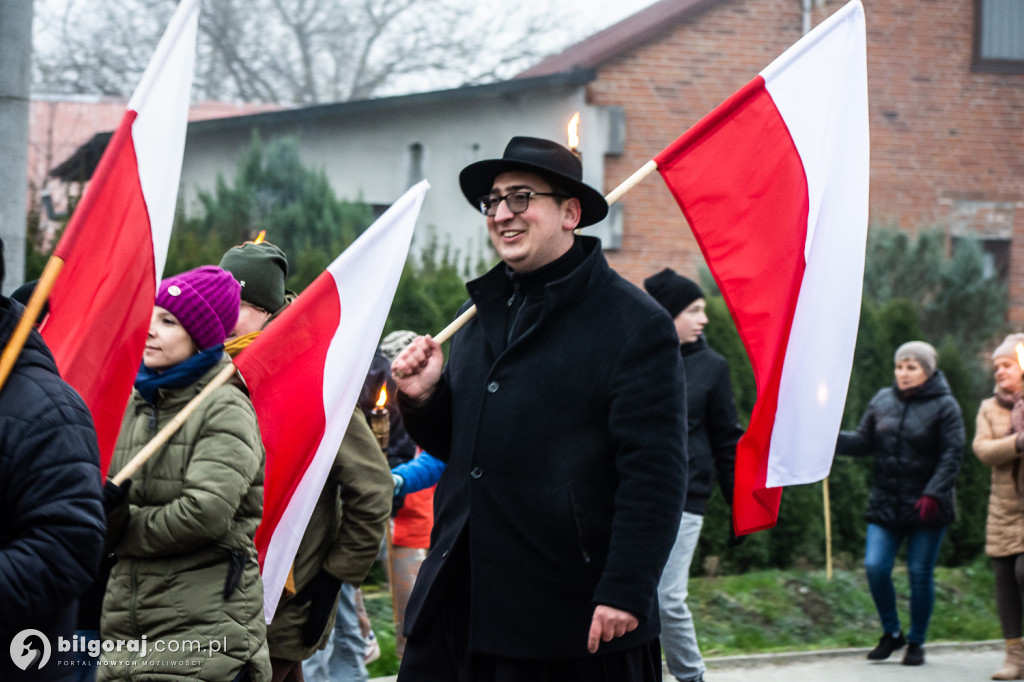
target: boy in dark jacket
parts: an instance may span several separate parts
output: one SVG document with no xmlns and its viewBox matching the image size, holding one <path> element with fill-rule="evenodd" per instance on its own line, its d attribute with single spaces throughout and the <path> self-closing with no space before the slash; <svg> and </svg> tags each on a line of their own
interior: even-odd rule
<svg viewBox="0 0 1024 682">
<path fill-rule="evenodd" d="M 732 503 L 736 446 L 744 431 L 738 424 L 727 362 L 708 345 L 702 332 L 707 322 L 703 290 L 693 281 L 666 267 L 660 272 L 644 280 L 645 289 L 664 307 L 674 320 L 687 379 L 685 410 L 687 421 L 688 480 L 685 505 L 677 537 L 659 585 L 659 602 L 662 631 L 661 641 L 669 671 L 680 682 L 701 682 L 705 668 L 698 644 L 691 613 L 686 603 L 690 565 L 698 542 L 706 506 L 711 495 L 714 472 L 727 503 Z M 739 541 L 732 535 L 731 545 Z"/>
</svg>

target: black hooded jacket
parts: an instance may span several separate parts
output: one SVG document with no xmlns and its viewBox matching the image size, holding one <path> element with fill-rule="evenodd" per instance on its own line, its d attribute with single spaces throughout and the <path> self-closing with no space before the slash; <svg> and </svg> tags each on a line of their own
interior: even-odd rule
<svg viewBox="0 0 1024 682">
<path fill-rule="evenodd" d="M 965 436 L 961 411 L 941 371 L 937 371 L 917 390 L 904 395 L 894 386 L 882 389 L 872 398 L 856 431 L 840 432 L 836 450 L 837 454 L 856 455 L 874 454 L 873 480 L 866 517 L 868 521 L 888 528 L 909 529 L 940 527 L 951 523 L 955 517 L 955 485 L 964 452 Z M 923 495 L 934 497 L 940 504 L 939 514 L 929 522 L 923 522 L 914 506 Z"/>
<path fill-rule="evenodd" d="M 688 431 L 687 445 L 689 462 L 685 504 L 684 511 L 703 516 L 713 489 L 713 480 L 717 480 L 727 502 L 731 503 L 733 491 L 736 446 L 744 431 L 738 422 L 731 384 L 728 364 L 722 356 L 708 346 L 702 335 L 698 341 L 681 345 L 681 353 L 685 369 Z"/>
<path fill-rule="evenodd" d="M 66 679 L 74 668 L 58 665 L 58 635 L 70 639 L 75 628 L 77 599 L 91 584 L 101 557 L 105 527 L 97 439 L 89 411 L 77 393 L 61 379 L 51 354 L 37 332 L 32 331 L 0 395 L 0 641 L 5 649 L 0 659 L 0 680 L 30 679 L 35 680 Z M 51 655 L 44 667 L 22 671 L 14 665 L 6 647 L 25 629 L 39 630 L 48 640 Z M 0 346 L 5 346 L 24 308 L 6 297 L 0 297 Z M 39 641 L 24 641 L 25 646 L 39 647 Z"/>
</svg>

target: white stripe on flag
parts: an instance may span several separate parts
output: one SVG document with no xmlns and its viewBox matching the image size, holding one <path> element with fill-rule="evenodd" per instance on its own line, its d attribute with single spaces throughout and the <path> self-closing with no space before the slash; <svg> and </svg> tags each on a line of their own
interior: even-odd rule
<svg viewBox="0 0 1024 682">
<path fill-rule="evenodd" d="M 290 500 L 269 542 L 263 570 L 265 616 L 268 623 L 272 620 L 289 571 L 308 522 L 345 434 L 361 388 L 367 374 L 403 269 L 416 221 L 429 186 L 425 179 L 410 189 L 327 268 L 335 280 L 341 307 L 340 325 L 330 343 L 324 370 L 324 403 L 326 430 L 315 455 Z"/>
<path fill-rule="evenodd" d="M 799 43 L 763 71 L 766 87 L 788 127 L 805 168 L 809 194 L 809 207 L 805 271 L 785 356 L 765 484 L 770 487 L 815 482 L 829 475 L 848 387 L 859 320 L 868 216 L 869 144 L 865 23 L 861 1 L 854 0 L 823 22 L 812 35 L 818 39 Z"/>
<path fill-rule="evenodd" d="M 156 284 L 160 282 L 167 256 L 181 174 L 194 63 L 199 11 L 199 0 L 183 0 L 176 10 L 127 108 L 139 113 L 132 129 L 140 182 L 148 211 L 153 237 Z M 191 49 L 180 49 L 180 45 L 189 45 Z"/>
</svg>

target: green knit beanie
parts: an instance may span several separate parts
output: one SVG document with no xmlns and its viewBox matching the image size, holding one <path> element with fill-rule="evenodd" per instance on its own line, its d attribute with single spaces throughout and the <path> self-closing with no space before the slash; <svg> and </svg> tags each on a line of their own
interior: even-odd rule
<svg viewBox="0 0 1024 682">
<path fill-rule="evenodd" d="M 241 286 L 241 300 L 274 314 L 285 305 L 285 279 L 288 273 L 288 263 L 284 253 L 276 246 L 266 241 L 259 243 L 248 242 L 228 249 L 218 265 L 232 274 Z"/>
</svg>

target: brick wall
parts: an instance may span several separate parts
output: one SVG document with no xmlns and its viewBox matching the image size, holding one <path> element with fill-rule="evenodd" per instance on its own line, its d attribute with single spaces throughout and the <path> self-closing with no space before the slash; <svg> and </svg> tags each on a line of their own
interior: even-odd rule
<svg viewBox="0 0 1024 682">
<path fill-rule="evenodd" d="M 1024 74 L 972 73 L 973 3 L 967 0 L 866 0 L 870 121 L 872 144 L 870 215 L 874 223 L 895 224 L 908 230 L 939 225 L 953 234 L 975 233 L 992 238 L 1012 238 L 1010 269 L 1011 321 L 1024 326 Z M 691 20 L 675 26 L 655 40 L 602 67 L 587 96 L 594 105 L 622 105 L 626 113 L 626 147 L 623 155 L 606 159 L 606 191 L 610 190 L 747 81 L 801 36 L 800 3 L 793 0 L 726 0 Z M 624 197 L 625 225 L 622 248 L 609 257 L 614 267 L 634 282 L 667 265 L 693 277 L 704 262 L 681 214 L 660 178 L 655 174 Z M 815 26 L 842 5 L 839 0 L 829 0 L 812 14 Z"/>
</svg>

